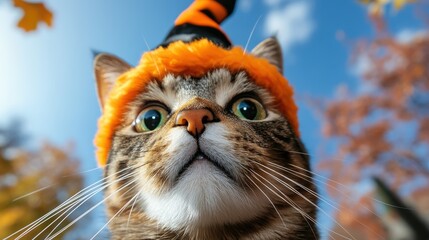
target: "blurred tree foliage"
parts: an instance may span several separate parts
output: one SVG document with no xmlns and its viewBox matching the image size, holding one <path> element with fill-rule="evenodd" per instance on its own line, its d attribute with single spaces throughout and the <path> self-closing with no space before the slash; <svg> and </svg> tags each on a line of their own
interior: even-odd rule
<svg viewBox="0 0 429 240">
<path fill-rule="evenodd" d="M 418 1 L 416 0 L 359 0 L 359 2 L 364 3 L 362 4 L 368 5 L 368 10 L 369 10 L 371 14 L 380 15 L 384 13 L 384 8 L 389 5 L 392 4 L 395 10 L 399 10 L 403 8 L 406 4 L 412 3 Z"/>
<path fill-rule="evenodd" d="M 4 238 L 26 226 L 56 207 L 84 187 L 82 176 L 78 173 L 79 165 L 77 159 L 72 155 L 73 149 L 71 146 L 65 149 L 57 147 L 49 143 L 45 143 L 41 148 L 34 151 L 25 150 L 21 145 L 25 138 L 21 132 L 20 124 L 15 122 L 8 127 L 0 129 L 0 240 Z M 35 231 L 32 231 L 25 235 L 24 239 L 32 239 L 52 221 L 47 221 L 39 226 Z M 44 239 L 56 224 L 54 224 L 41 234 L 37 239 Z M 69 218 L 59 225 L 62 227 L 69 223 Z"/>
<path fill-rule="evenodd" d="M 395 239 L 393 235 L 396 215 L 390 214 L 386 220 L 377 209 L 377 204 L 386 205 L 379 201 L 370 188 L 371 183 L 369 179 L 374 175 L 382 177 L 387 184 L 405 199 L 410 200 L 414 207 L 429 221 L 429 80 L 429 31 L 417 32 L 409 39 L 400 39 L 389 34 L 381 14 L 376 17 L 371 16 L 377 29 L 377 33 L 374 39 L 357 41 L 351 64 L 359 66 L 360 81 L 356 93 L 352 93 L 345 87 L 340 87 L 337 98 L 326 103 L 323 107 L 323 134 L 335 143 L 335 149 L 331 155 L 321 161 L 319 168 L 327 172 L 331 180 L 327 182 L 327 191 L 335 200 L 339 202 L 335 217 L 338 223 L 332 230 L 331 239 L 343 239 L 333 232 L 348 236 L 352 235 L 354 239 Z M 390 1 L 378 1 L 386 3 Z"/>
</svg>

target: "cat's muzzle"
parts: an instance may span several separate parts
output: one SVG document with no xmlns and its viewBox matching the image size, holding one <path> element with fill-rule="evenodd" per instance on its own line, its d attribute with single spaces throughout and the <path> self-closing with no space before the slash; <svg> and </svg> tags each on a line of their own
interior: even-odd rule
<svg viewBox="0 0 429 240">
<path fill-rule="evenodd" d="M 199 161 L 206 161 L 212 164 L 213 165 L 221 172 L 227 177 L 235 181 L 232 174 L 220 163 L 214 159 L 210 158 L 199 149 L 196 152 L 182 168 L 179 172 L 176 178 L 176 182 L 180 181 L 180 179 L 183 175 L 191 166 L 193 164 Z"/>
</svg>

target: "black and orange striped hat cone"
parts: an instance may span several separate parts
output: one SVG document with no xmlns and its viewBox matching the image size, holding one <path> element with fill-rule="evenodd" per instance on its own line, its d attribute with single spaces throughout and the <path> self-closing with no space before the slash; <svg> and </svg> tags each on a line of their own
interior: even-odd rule
<svg viewBox="0 0 429 240">
<path fill-rule="evenodd" d="M 176 41 L 189 42 L 201 39 L 207 39 L 219 46 L 226 48 L 230 48 L 232 45 L 228 37 L 223 31 L 219 25 L 234 11 L 236 0 L 195 0 L 186 10 L 182 12 L 176 20 L 175 25 L 160 46 L 166 47 L 171 43 Z"/>
</svg>

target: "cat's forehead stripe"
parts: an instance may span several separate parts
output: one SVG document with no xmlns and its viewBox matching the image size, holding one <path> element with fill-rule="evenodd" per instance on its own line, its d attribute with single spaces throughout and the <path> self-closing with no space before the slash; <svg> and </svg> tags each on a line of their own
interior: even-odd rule
<svg viewBox="0 0 429 240">
<path fill-rule="evenodd" d="M 144 91 L 139 96 L 137 100 L 138 104 L 144 103 L 150 101 L 158 101 L 163 103 L 172 110 L 176 109 L 182 104 L 195 97 L 198 97 L 208 99 L 223 107 L 236 95 L 245 92 L 256 91 L 260 89 L 250 81 L 245 72 L 241 72 L 234 74 L 223 68 L 212 71 L 200 78 L 196 78 L 179 76 L 175 76 L 171 74 L 167 75 L 161 82 L 155 81 L 150 82 Z"/>
<path fill-rule="evenodd" d="M 97 148 L 97 157 L 100 167 L 105 165 L 115 131 L 121 125 L 127 110 L 126 106 L 135 100 L 138 95 L 142 92 L 150 81 L 157 79 L 161 81 L 167 75 L 201 77 L 214 69 L 221 68 L 226 68 L 231 72 L 235 73 L 245 70 L 255 84 L 267 90 L 275 98 L 281 112 L 288 120 L 296 134 L 299 136 L 297 114 L 297 108 L 293 99 L 293 90 L 287 81 L 277 70 L 275 66 L 271 65 L 268 61 L 246 53 L 239 47 L 234 47 L 230 49 L 224 49 L 205 39 L 190 43 L 176 42 L 171 44 L 166 48 L 160 48 L 144 54 L 139 65 L 135 68 L 127 72 L 119 77 L 106 102 L 103 114 L 99 120 L 99 128 L 95 138 L 95 144 Z"/>
</svg>

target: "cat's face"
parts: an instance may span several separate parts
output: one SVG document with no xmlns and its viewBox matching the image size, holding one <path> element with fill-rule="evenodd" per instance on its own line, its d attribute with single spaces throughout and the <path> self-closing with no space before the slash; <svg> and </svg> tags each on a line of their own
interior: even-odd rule
<svg viewBox="0 0 429 240">
<path fill-rule="evenodd" d="M 136 238 L 146 236 L 158 237 L 179 234 L 183 236 L 209 236 L 211 232 L 225 232 L 226 236 L 243 236 L 249 233 L 269 237 L 284 230 L 301 232 L 300 225 L 310 223 L 314 216 L 315 198 L 310 192 L 314 189 L 308 169 L 308 160 L 299 139 L 295 135 L 289 123 L 277 109 L 272 95 L 266 90 L 254 84 L 245 71 L 234 72 L 221 68 L 209 72 L 199 79 L 186 76 L 167 75 L 162 81 L 152 81 L 129 105 L 121 126 L 115 133 L 105 172 L 109 186 L 106 192 L 106 201 L 111 222 L 111 229 L 114 236 L 127 234 Z M 127 69 L 125 64 L 117 69 Z"/>
</svg>

